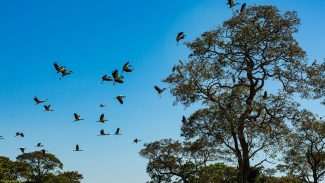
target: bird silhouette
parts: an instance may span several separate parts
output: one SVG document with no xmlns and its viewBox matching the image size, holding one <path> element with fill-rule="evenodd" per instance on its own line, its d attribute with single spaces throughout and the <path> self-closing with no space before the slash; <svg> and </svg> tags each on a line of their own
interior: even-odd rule
<svg viewBox="0 0 325 183">
<path fill-rule="evenodd" d="M 43 147 L 45 146 L 41 143 L 37 143 L 36 147 Z"/>
<path fill-rule="evenodd" d="M 0 136 L 0 140 L 3 140 L 5 138 L 2 136 Z"/>
<path fill-rule="evenodd" d="M 183 114 L 182 118 L 182 122 L 184 125 L 187 124 L 187 120 L 185 116 Z"/>
<path fill-rule="evenodd" d="M 81 119 L 80 115 L 79 115 L 76 113 L 74 113 L 74 118 L 75 118 L 74 122 L 83 120 L 85 119 Z"/>
<path fill-rule="evenodd" d="M 43 155 L 45 155 L 47 151 L 45 149 L 41 149 L 43 150 L 39 150 L 41 151 Z"/>
<path fill-rule="evenodd" d="M 120 104 L 123 104 L 123 99 L 127 96 L 120 95 L 114 98 L 118 100 Z"/>
<path fill-rule="evenodd" d="M 106 73 L 103 77 L 102 75 L 102 83 L 101 81 L 102 85 L 104 81 L 113 81 L 112 77 L 109 77 Z"/>
<path fill-rule="evenodd" d="M 165 88 L 161 88 L 155 85 L 154 87 L 157 92 L 159 95 L 167 89 Z"/>
<path fill-rule="evenodd" d="M 135 139 L 134 139 L 133 143 L 137 143 L 136 144 L 142 141 L 137 138 Z"/>
<path fill-rule="evenodd" d="M 106 120 L 104 114 L 101 114 L 100 117 L 99 121 L 96 122 L 106 123 L 104 122 L 109 120 Z"/>
<path fill-rule="evenodd" d="M 50 110 L 51 105 L 44 105 L 45 111 L 50 112 L 55 110 L 51 109 Z"/>
<path fill-rule="evenodd" d="M 184 32 L 179 32 L 176 37 L 177 44 L 178 46 L 179 41 L 185 38 Z"/>
<path fill-rule="evenodd" d="M 107 106 L 104 104 L 101 104 L 98 106 L 102 108 L 105 107 Z"/>
<path fill-rule="evenodd" d="M 124 83 L 123 79 L 124 77 L 123 76 L 119 76 L 118 71 L 117 69 L 113 71 L 112 74 L 114 81 L 114 83 L 112 84 L 119 83 Z"/>
<path fill-rule="evenodd" d="M 104 129 L 101 129 L 100 132 L 101 133 L 97 136 L 106 136 L 111 134 L 105 133 Z"/>
<path fill-rule="evenodd" d="M 24 154 L 26 149 L 27 148 L 22 147 L 18 149 Z"/>
<path fill-rule="evenodd" d="M 120 133 L 120 128 L 116 128 L 118 129 L 116 130 L 114 135 L 123 135 L 121 134 Z"/>
<path fill-rule="evenodd" d="M 239 4 L 240 3 L 234 3 L 234 1 L 232 0 L 228 0 L 227 6 L 228 4 L 229 6 L 229 8 L 233 8 L 235 6 Z"/>
<path fill-rule="evenodd" d="M 129 63 L 129 61 L 125 63 L 122 69 L 122 73 L 125 72 L 131 72 L 134 70 L 130 67 L 132 67 Z"/>
<path fill-rule="evenodd" d="M 44 100 L 41 100 L 36 97 L 34 97 L 34 101 L 37 103 L 35 105 L 42 103 L 47 101 L 49 99 Z"/>
<path fill-rule="evenodd" d="M 24 137 L 24 134 L 21 132 L 16 132 L 16 136 L 15 137 L 19 136 Z"/>
<path fill-rule="evenodd" d="M 82 150 L 81 150 L 78 144 L 75 146 L 75 150 L 73 150 L 78 152 L 79 151 L 84 151 Z"/>
<path fill-rule="evenodd" d="M 264 91 L 263 98 L 263 100 L 266 100 L 268 96 L 267 91 Z"/>
</svg>

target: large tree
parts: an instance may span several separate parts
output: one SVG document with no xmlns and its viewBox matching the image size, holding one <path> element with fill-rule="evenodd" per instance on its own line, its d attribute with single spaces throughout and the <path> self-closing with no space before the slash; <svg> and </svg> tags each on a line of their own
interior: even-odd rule
<svg viewBox="0 0 325 183">
<path fill-rule="evenodd" d="M 278 166 L 279 169 L 286 172 L 290 175 L 299 176 L 306 182 L 311 183 L 318 183 L 324 178 L 325 174 L 325 121 L 320 119 L 319 117 L 306 110 L 302 110 L 296 117 L 293 124 L 295 128 L 293 133 L 288 141 L 289 150 L 285 154 L 283 158 L 284 164 Z"/>
<path fill-rule="evenodd" d="M 223 25 L 203 34 L 192 42 L 186 43 L 191 52 L 187 61 L 176 67 L 173 71 L 164 81 L 170 85 L 172 94 L 176 97 L 176 101 L 188 106 L 199 101 L 205 107 L 197 111 L 189 118 L 188 123 L 183 124 L 182 133 L 188 140 L 199 138 L 207 140 L 236 158 L 239 169 L 239 183 L 251 182 L 255 179 L 254 172 L 257 165 L 269 160 L 265 159 L 252 166 L 252 161 L 262 150 L 271 155 L 275 155 L 274 150 L 281 146 L 283 138 L 289 131 L 286 123 L 294 117 L 298 105 L 291 100 L 293 93 L 300 93 L 302 97 L 313 96 L 320 99 L 324 93 L 318 91 L 317 77 L 312 78 L 312 72 L 324 77 L 324 71 L 317 63 L 313 68 L 306 65 L 306 54 L 301 48 L 293 36 L 298 30 L 300 22 L 296 12 L 286 12 L 282 15 L 278 9 L 272 6 L 254 6 L 247 9 L 245 13 L 235 16 L 223 23 Z M 273 90 L 267 92 L 265 88 L 266 84 L 273 85 Z"/>
</svg>

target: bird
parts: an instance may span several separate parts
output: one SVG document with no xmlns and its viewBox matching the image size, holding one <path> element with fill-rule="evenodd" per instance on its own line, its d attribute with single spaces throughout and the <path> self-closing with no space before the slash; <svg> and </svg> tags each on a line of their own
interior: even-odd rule
<svg viewBox="0 0 325 183">
<path fill-rule="evenodd" d="M 38 99 L 38 97 L 34 97 L 34 101 L 37 103 L 35 105 L 42 103 L 47 101 L 49 99 L 43 100 Z"/>
<path fill-rule="evenodd" d="M 187 120 L 185 116 L 183 114 L 182 118 L 182 122 L 184 125 L 187 124 Z"/>
<path fill-rule="evenodd" d="M 101 113 L 99 121 L 96 122 L 106 123 L 104 122 L 109 120 L 105 120 L 105 117 L 103 113 L 102 115 Z"/>
<path fill-rule="evenodd" d="M 140 142 L 141 140 L 140 141 L 137 137 L 136 139 L 134 139 L 133 143 L 137 143 L 136 144 Z"/>
<path fill-rule="evenodd" d="M 123 99 L 127 96 L 120 95 L 114 98 L 118 100 L 120 104 L 123 104 Z"/>
<path fill-rule="evenodd" d="M 235 6 L 239 4 L 240 3 L 234 3 L 234 1 L 232 0 L 228 0 L 227 6 L 228 4 L 229 6 L 229 8 L 233 8 Z"/>
<path fill-rule="evenodd" d="M 51 105 L 44 105 L 45 111 L 51 112 L 49 111 L 55 111 L 52 109 L 50 109 Z"/>
<path fill-rule="evenodd" d="M 268 96 L 267 91 L 264 91 L 263 100 L 266 100 Z"/>
<path fill-rule="evenodd" d="M 244 5 L 243 3 L 239 12 L 237 11 L 239 15 L 244 14 L 246 11 L 246 3 L 244 3 Z"/>
<path fill-rule="evenodd" d="M 157 92 L 159 95 L 167 89 L 165 88 L 161 88 L 155 85 L 154 87 Z"/>
<path fill-rule="evenodd" d="M 114 81 L 113 85 L 115 83 L 124 83 L 123 79 L 124 77 L 123 76 L 119 76 L 118 71 L 117 69 L 113 71 L 112 74 Z"/>
<path fill-rule="evenodd" d="M 15 137 L 19 136 L 24 137 L 24 134 L 21 132 L 16 132 L 16 136 Z"/>
<path fill-rule="evenodd" d="M 5 138 L 2 136 L 0 136 L 0 140 L 3 140 Z"/>
<path fill-rule="evenodd" d="M 73 73 L 73 71 L 69 71 L 64 69 L 64 70 L 61 71 L 61 75 L 62 74 L 60 78 L 59 77 L 60 80 L 64 77 Z"/>
<path fill-rule="evenodd" d="M 65 68 L 66 67 L 61 66 L 57 63 L 55 61 L 54 66 L 57 72 L 56 75 L 58 73 L 62 73 Z"/>
<path fill-rule="evenodd" d="M 97 136 L 104 136 L 109 135 L 111 134 L 105 133 L 104 129 L 101 129 L 100 132 L 101 133 Z"/>
<path fill-rule="evenodd" d="M 123 135 L 121 134 L 120 133 L 120 128 L 117 128 L 117 129 L 114 135 Z"/>
<path fill-rule="evenodd" d="M 45 146 L 41 143 L 37 143 L 36 147 L 43 147 Z"/>
<path fill-rule="evenodd" d="M 109 77 L 106 73 L 103 77 L 102 75 L 102 83 L 101 81 L 102 85 L 104 81 L 113 81 L 112 77 Z"/>
<path fill-rule="evenodd" d="M 184 32 L 179 32 L 177 35 L 176 39 L 177 43 L 177 45 L 179 41 L 185 38 Z"/>
<path fill-rule="evenodd" d="M 75 146 L 75 150 L 73 151 L 82 151 L 84 150 L 80 150 L 80 148 L 78 144 Z"/>
<path fill-rule="evenodd" d="M 106 107 L 106 105 L 104 104 L 100 104 L 99 107 Z"/>
<path fill-rule="evenodd" d="M 133 66 L 129 65 L 129 61 L 125 63 L 122 70 L 122 74 L 124 72 L 132 72 L 133 70 L 131 67 Z"/>
<path fill-rule="evenodd" d="M 83 120 L 85 119 L 81 119 L 80 115 L 79 115 L 76 113 L 74 113 L 74 118 L 75 118 L 74 122 Z"/>
<path fill-rule="evenodd" d="M 45 155 L 47 151 L 45 149 L 41 149 L 43 150 L 39 150 L 41 151 L 43 155 Z"/>
<path fill-rule="evenodd" d="M 22 147 L 18 149 L 23 153 L 25 153 L 25 149 L 27 149 Z"/>
</svg>

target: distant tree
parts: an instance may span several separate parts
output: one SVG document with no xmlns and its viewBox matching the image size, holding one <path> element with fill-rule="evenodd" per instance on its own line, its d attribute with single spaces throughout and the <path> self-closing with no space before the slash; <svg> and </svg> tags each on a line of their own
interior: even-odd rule
<svg viewBox="0 0 325 183">
<path fill-rule="evenodd" d="M 300 114 L 295 117 L 294 123 L 295 130 L 288 144 L 290 148 L 286 153 L 284 157 L 284 164 L 278 166 L 279 169 L 286 172 L 290 175 L 297 176 L 301 177 L 305 182 L 312 183 L 318 183 L 324 179 L 325 169 L 325 121 L 320 119 L 319 117 L 306 110 L 302 110 Z"/>
<path fill-rule="evenodd" d="M 268 158 L 272 158 L 276 156 L 284 142 L 284 137 L 290 133 L 287 123 L 294 117 L 298 104 L 292 100 L 293 93 L 299 93 L 303 97 L 309 97 L 320 98 L 325 96 L 317 91 L 319 86 L 316 81 L 325 73 L 320 65 L 308 66 L 305 61 L 307 56 L 293 36 L 297 32 L 300 21 L 296 12 L 286 12 L 282 15 L 277 8 L 272 6 L 254 6 L 247 9 L 246 13 L 236 16 L 224 22 L 222 26 L 204 33 L 192 42 L 186 44 L 190 50 L 189 60 L 178 66 L 173 71 L 164 81 L 170 85 L 172 94 L 177 98 L 175 102 L 179 102 L 187 106 L 199 102 L 205 107 L 192 114 L 187 123 L 182 125 L 182 134 L 187 140 L 196 139 L 206 140 L 222 150 L 225 160 L 230 160 L 234 157 L 238 167 L 239 183 L 254 182 L 256 179 L 258 166 L 269 160 L 266 158 L 252 166 L 252 160 L 257 157 L 260 152 L 266 153 Z M 274 88 L 278 88 L 278 92 L 265 90 L 266 83 L 272 84 Z M 317 73 L 317 77 L 312 78 L 313 73 Z"/>
<path fill-rule="evenodd" d="M 215 150 L 207 145 L 202 141 L 190 142 L 183 143 L 169 139 L 164 139 L 162 140 L 146 144 L 145 143 L 145 148 L 141 150 L 140 155 L 148 159 L 149 161 L 147 168 L 147 171 L 153 182 L 158 183 L 166 183 L 175 180 L 179 179 L 185 183 L 189 183 L 190 178 L 195 176 L 200 170 L 209 161 L 215 160 Z"/>
<path fill-rule="evenodd" d="M 77 172 L 73 171 L 74 172 L 64 172 L 57 175 L 50 175 L 49 179 L 44 183 L 80 183 L 83 178 L 83 176 Z"/>
<path fill-rule="evenodd" d="M 29 169 L 28 171 L 28 175 L 25 177 L 27 181 L 25 182 L 35 183 L 39 183 L 44 182 L 48 179 L 51 174 L 55 174 L 61 170 L 62 170 L 63 166 L 62 162 L 52 154 L 48 153 L 44 154 L 43 153 L 39 151 L 34 151 L 36 152 L 26 153 L 22 154 L 17 157 L 17 162 L 23 163 L 28 165 Z"/>
<path fill-rule="evenodd" d="M 0 156 L 0 182 L 7 183 L 18 183 L 20 179 L 20 177 L 26 175 L 27 173 L 28 168 L 25 164 L 12 161 L 9 158 Z"/>
</svg>

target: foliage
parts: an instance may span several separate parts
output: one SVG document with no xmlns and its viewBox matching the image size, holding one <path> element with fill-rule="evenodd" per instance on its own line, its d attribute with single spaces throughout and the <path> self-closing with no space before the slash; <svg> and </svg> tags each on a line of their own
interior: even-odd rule
<svg viewBox="0 0 325 183">
<path fill-rule="evenodd" d="M 294 121 L 295 132 L 292 135 L 290 140 L 288 144 L 290 148 L 286 153 L 284 159 L 284 164 L 277 166 L 280 170 L 288 172 L 289 175 L 300 176 L 306 182 L 313 183 L 317 183 L 323 180 L 325 172 L 325 121 L 320 119 L 319 117 L 304 109 L 299 115 L 297 115 Z"/>
</svg>

